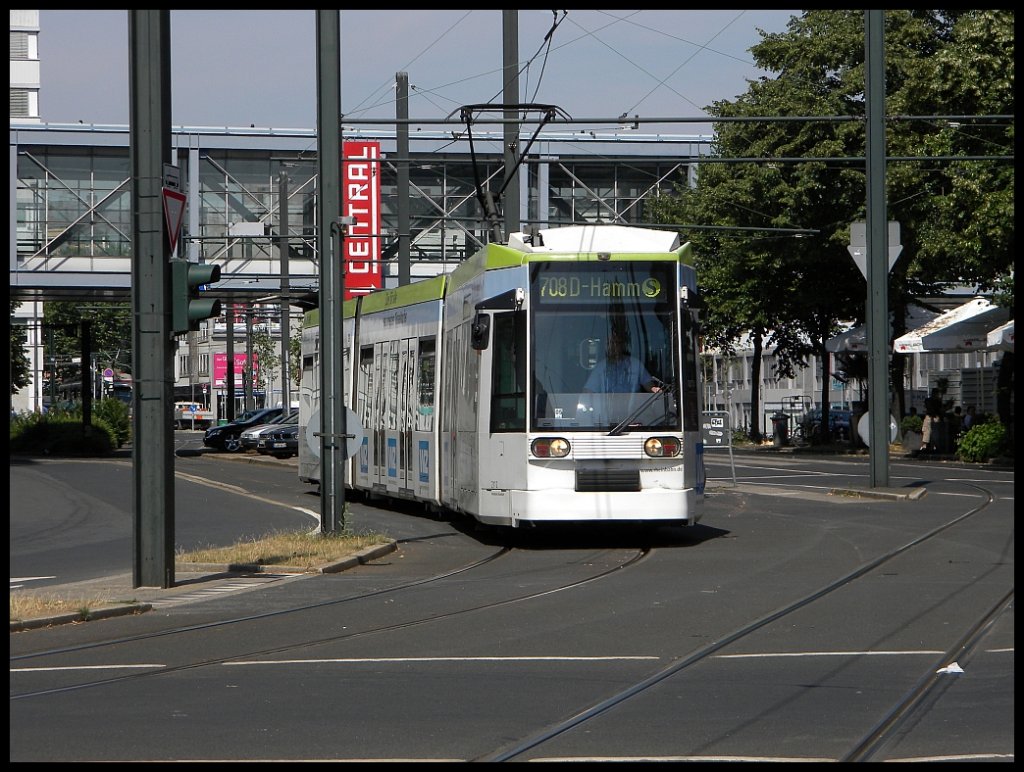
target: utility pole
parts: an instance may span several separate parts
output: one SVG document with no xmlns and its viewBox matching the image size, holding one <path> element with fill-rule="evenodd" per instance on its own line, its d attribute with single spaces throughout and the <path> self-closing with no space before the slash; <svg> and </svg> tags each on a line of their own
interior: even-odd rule
<svg viewBox="0 0 1024 772">
<path fill-rule="evenodd" d="M 399 71 L 396 75 L 396 148 L 398 156 L 397 165 L 397 208 L 398 230 L 398 284 L 402 286 L 410 283 L 410 238 L 409 151 L 408 96 L 408 73 Z"/>
<path fill-rule="evenodd" d="M 869 351 L 869 407 L 870 487 L 887 487 L 889 483 L 890 400 L 889 395 L 890 368 L 888 294 L 888 222 L 885 189 L 886 168 L 885 115 L 884 10 L 866 10 L 865 14 L 866 112 L 866 164 L 867 198 L 866 226 L 868 233 L 867 285 L 868 289 L 866 314 Z M 851 435 L 857 428 L 851 426 Z"/>
<path fill-rule="evenodd" d="M 234 421 L 235 417 L 235 367 L 234 342 L 235 304 L 228 302 L 226 317 L 226 351 L 225 384 L 225 416 L 228 422 Z"/>
<path fill-rule="evenodd" d="M 520 230 L 520 196 L 519 175 L 517 163 L 519 148 L 519 123 L 504 123 L 504 169 L 502 213 L 504 221 L 504 236 L 506 240 L 509 234 Z M 506 105 L 519 104 L 519 57 L 518 10 L 502 10 L 503 30 L 503 100 Z M 504 111 L 504 119 L 516 119 L 519 111 L 511 109 Z"/>
<path fill-rule="evenodd" d="M 279 173 L 279 247 L 281 266 L 280 284 L 281 304 L 281 316 L 280 321 L 281 343 L 282 408 L 286 414 L 291 407 L 290 372 L 290 286 L 289 263 L 290 254 L 289 233 L 289 179 L 286 171 L 282 170 Z"/>
<path fill-rule="evenodd" d="M 344 447 L 345 421 L 342 320 L 344 293 L 344 272 L 339 224 L 341 205 L 340 19 L 338 10 L 317 10 L 317 116 L 319 189 L 317 219 L 317 239 L 320 258 L 320 310 L 321 426 L 320 430 L 321 452 L 321 532 L 326 535 L 345 531 Z"/>
<path fill-rule="evenodd" d="M 170 23 L 168 10 L 129 10 L 131 207 L 132 217 L 132 333 L 134 371 L 133 408 L 133 586 L 170 587 L 174 584 L 174 514 L 172 404 L 171 275 L 171 250 L 163 214 L 163 176 L 171 161 Z"/>
</svg>

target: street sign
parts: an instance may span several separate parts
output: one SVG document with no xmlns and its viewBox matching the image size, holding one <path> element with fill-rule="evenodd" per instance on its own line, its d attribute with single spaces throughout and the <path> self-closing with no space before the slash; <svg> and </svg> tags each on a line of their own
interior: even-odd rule
<svg viewBox="0 0 1024 772">
<path fill-rule="evenodd" d="M 865 444 L 870 447 L 870 412 L 865 412 L 861 417 L 857 424 L 857 430 L 858 434 Z M 895 442 L 898 432 L 898 427 L 894 417 L 890 415 L 889 438 L 889 443 Z"/>
<path fill-rule="evenodd" d="M 171 188 L 175 190 L 180 190 L 180 169 L 172 164 L 165 163 L 163 166 L 163 179 L 162 183 L 164 187 Z"/>
<path fill-rule="evenodd" d="M 847 248 L 862 275 L 867 279 L 867 249 L 866 222 L 859 221 L 851 224 L 850 244 Z M 900 226 L 898 221 L 889 221 L 887 237 L 888 247 L 888 266 L 887 273 L 891 270 L 902 251 L 902 244 L 900 244 Z"/>
<path fill-rule="evenodd" d="M 185 194 L 167 187 L 162 187 L 163 206 L 171 254 L 174 253 L 182 224 L 186 198 Z"/>
<path fill-rule="evenodd" d="M 722 411 L 706 411 L 701 414 L 702 441 L 705 448 L 718 447 L 731 447 L 732 432 L 730 426 L 730 417 L 728 412 Z"/>
<path fill-rule="evenodd" d="M 365 432 L 356 414 L 350 408 L 346 408 L 346 435 L 344 449 L 346 459 L 353 457 L 361 445 Z M 311 416 L 305 430 L 305 440 L 313 455 L 320 459 L 321 451 L 321 418 L 320 411 L 316 410 Z"/>
</svg>

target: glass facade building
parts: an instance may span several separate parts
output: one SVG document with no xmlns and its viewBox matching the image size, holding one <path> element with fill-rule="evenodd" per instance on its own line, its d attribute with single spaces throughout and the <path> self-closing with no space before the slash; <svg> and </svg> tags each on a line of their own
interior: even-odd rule
<svg viewBox="0 0 1024 772">
<path fill-rule="evenodd" d="M 260 334 L 279 339 L 281 271 L 285 255 L 292 297 L 317 291 L 320 282 L 316 227 L 318 158 L 315 131 L 176 127 L 172 131 L 173 160 L 186 199 L 176 256 L 222 266 L 216 291 L 231 316 L 181 338 L 175 362 L 176 396 L 223 411 L 224 388 L 218 385 L 211 364 L 230 350 L 243 355 Z M 132 235 L 128 126 L 33 124 L 12 119 L 10 127 L 11 211 L 10 279 L 13 299 L 24 301 L 20 314 L 38 320 L 43 299 L 128 300 L 131 281 Z M 492 237 L 476 192 L 477 181 L 495 193 L 505 178 L 501 136 L 477 133 L 475 149 L 443 132 L 414 132 L 408 159 L 408 192 L 400 190 L 396 132 L 354 131 L 343 140 L 380 142 L 381 271 L 384 287 L 398 286 L 400 260 L 407 260 L 411 281 L 450 271 Z M 519 219 L 521 228 L 595 222 L 644 223 L 646 198 L 691 182 L 699 155 L 708 153 L 710 138 L 693 136 L 579 135 L 542 132 L 519 169 Z M 238 388 L 235 413 L 278 401 L 286 392 L 278 374 L 265 367 L 252 389 Z M 403 195 L 409 206 L 408 256 L 400 254 L 398 204 Z M 32 371 L 44 370 L 37 340 Z M 298 308 L 292 305 L 291 334 L 298 330 Z M 42 395 L 35 393 L 24 407 L 38 405 Z M 283 226 L 287 233 L 287 253 L 283 252 Z"/>
<path fill-rule="evenodd" d="M 210 130 L 179 128 L 172 133 L 174 159 L 187 200 L 177 255 L 221 266 L 225 285 L 241 299 L 275 286 L 280 270 L 282 212 L 287 226 L 289 269 L 294 285 L 315 288 L 318 262 L 316 234 L 317 159 L 315 133 L 250 130 Z M 22 295 L 68 294 L 76 291 L 116 295 L 127 291 L 132 256 L 128 127 L 12 125 L 10 146 L 14 208 L 11 232 L 17 240 L 11 258 L 12 289 Z M 603 222 L 630 224 L 644 222 L 644 198 L 688 182 L 699 153 L 707 152 L 708 140 L 700 137 L 621 141 L 614 138 L 544 138 L 543 134 L 519 169 L 521 226 Z M 502 183 L 504 164 L 496 137 L 488 144 L 494 152 L 470 151 L 434 134 L 436 138 L 419 137 L 408 158 L 409 262 L 413 278 L 451 269 L 490 239 L 476 193 L 476 180 L 495 191 Z M 380 142 L 383 158 L 379 166 L 381 189 L 381 257 L 385 286 L 393 286 L 398 276 L 399 244 L 398 202 L 400 195 L 395 133 L 359 134 L 344 139 Z"/>
</svg>

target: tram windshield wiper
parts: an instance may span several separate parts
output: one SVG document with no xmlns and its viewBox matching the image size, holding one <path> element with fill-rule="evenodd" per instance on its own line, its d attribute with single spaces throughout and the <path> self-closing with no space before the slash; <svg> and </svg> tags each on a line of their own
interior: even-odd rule
<svg viewBox="0 0 1024 772">
<path fill-rule="evenodd" d="M 636 409 L 609 431 L 608 436 L 617 436 L 622 434 L 627 426 L 633 421 L 649 406 L 654 403 L 659 396 L 663 396 L 667 399 L 675 394 L 675 385 L 663 382 L 657 379 L 655 385 L 660 387 L 661 391 L 651 393 L 649 397 L 642 402 Z M 670 414 L 670 410 L 667 405 L 664 416 Z"/>
</svg>

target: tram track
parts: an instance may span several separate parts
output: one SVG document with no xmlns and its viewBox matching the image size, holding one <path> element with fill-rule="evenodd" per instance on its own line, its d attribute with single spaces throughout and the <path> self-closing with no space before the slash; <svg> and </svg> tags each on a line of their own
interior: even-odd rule
<svg viewBox="0 0 1024 772">
<path fill-rule="evenodd" d="M 204 667 L 223 664 L 235 660 L 262 657 L 399 630 L 528 601 L 590 584 L 636 564 L 648 556 L 652 550 L 648 547 L 629 549 L 629 557 L 611 567 L 594 572 L 582 578 L 534 591 L 472 606 L 408 619 L 367 629 L 279 646 L 221 656 L 158 669 L 87 681 L 76 684 L 10 695 L 12 701 L 142 679 Z M 328 608 L 410 590 L 471 572 L 515 552 L 514 548 L 502 547 L 488 555 L 468 565 L 405 583 L 356 595 L 222 620 L 178 627 L 84 644 L 10 656 L 10 662 L 41 662 L 49 658 L 137 643 L 179 635 L 206 632 L 215 628 L 222 628 Z M 589 566 L 592 556 L 581 562 Z M 622 551 L 608 548 L 607 553 Z"/>
<path fill-rule="evenodd" d="M 685 676 L 693 669 L 766 627 L 791 617 L 799 611 L 830 596 L 914 549 L 926 544 L 952 529 L 986 512 L 995 499 L 993 491 L 971 483 L 965 483 L 982 494 L 984 501 L 905 543 L 871 559 L 849 572 L 774 611 L 738 628 L 696 651 L 674 661 L 660 670 L 575 713 L 570 717 L 542 728 L 525 738 L 489 753 L 478 756 L 471 761 L 486 762 L 538 760 L 527 755 L 567 732 L 585 727 L 595 719 L 611 712 L 654 687 Z M 1012 604 L 1014 593 L 1012 585 L 997 602 L 963 626 L 961 636 L 938 659 L 923 671 L 912 688 L 902 695 L 878 719 L 869 731 L 852 744 L 840 761 L 870 761 L 880 754 L 899 729 L 942 683 L 938 675 L 947 667 L 976 650 L 984 636 Z M 545 760 L 568 760 L 554 757 Z"/>
<path fill-rule="evenodd" d="M 486 727 L 487 733 L 475 735 L 476 744 L 467 753 L 463 739 L 438 735 L 441 739 L 433 745 L 412 737 L 397 747 L 380 740 L 375 733 L 352 734 L 336 746 L 327 743 L 306 755 L 307 749 L 285 745 L 284 753 L 297 760 L 330 760 L 335 746 L 349 754 L 353 739 L 365 740 L 370 756 L 381 755 L 375 760 L 388 760 L 387 753 L 396 752 L 427 761 L 461 756 L 467 761 L 562 761 L 594 759 L 572 755 L 574 750 L 618 747 L 614 740 L 617 727 L 635 727 L 636 715 L 642 715 L 647 737 L 658 736 L 649 727 L 664 720 L 666 732 L 661 735 L 675 737 L 666 744 L 651 743 L 644 749 L 676 751 L 686 755 L 652 755 L 645 760 L 751 760 L 896 761 L 919 757 L 907 752 L 906 733 L 915 731 L 927 719 L 935 726 L 935 718 L 927 713 L 938 702 L 957 704 L 957 691 L 947 694 L 951 684 L 966 681 L 941 670 L 957 663 L 966 666 L 985 649 L 984 655 L 991 658 L 993 647 L 984 643 L 996 627 L 1005 631 L 1005 618 L 1012 615 L 1013 579 L 1004 575 L 1012 561 L 1012 527 L 997 550 L 991 550 L 981 532 L 994 528 L 1002 535 L 1003 507 L 993 508 L 996 498 L 994 490 L 968 482 L 943 480 L 928 484 L 933 495 L 940 490 L 951 496 L 936 517 L 902 508 L 868 505 L 887 516 L 883 520 L 849 518 L 859 527 L 902 534 L 898 542 L 888 539 L 862 555 L 858 563 L 844 563 L 843 575 L 830 580 L 818 573 L 817 582 L 793 586 L 792 601 L 778 595 L 768 606 L 762 602 L 773 595 L 763 594 L 744 616 L 732 615 L 732 623 L 720 625 L 708 644 L 698 650 L 680 649 L 694 640 L 692 627 L 688 640 L 667 637 L 673 628 L 667 627 L 648 639 L 662 649 L 659 653 L 637 648 L 613 653 L 635 655 L 660 653 L 660 656 L 632 657 L 643 671 L 616 670 L 617 687 L 601 686 L 601 682 L 582 679 L 586 691 L 567 701 L 567 691 L 559 692 L 560 709 L 544 714 L 550 704 L 543 695 L 535 715 L 522 720 L 523 714 L 509 713 L 517 719 L 516 731 L 508 732 L 509 722 L 505 721 L 491 734 L 492 720 L 470 716 L 467 726 Z M 98 651 L 101 656 L 80 657 L 83 671 L 76 676 L 90 680 L 71 684 L 61 676 L 44 688 L 11 696 L 12 707 L 19 699 L 28 711 L 37 712 L 47 709 L 50 703 L 30 699 L 116 684 L 128 686 L 149 684 L 147 691 L 171 685 L 152 680 L 155 675 L 190 672 L 198 673 L 197 683 L 208 682 L 214 672 L 201 669 L 221 665 L 241 665 L 239 672 L 254 665 L 276 665 L 261 672 L 280 672 L 282 667 L 293 668 L 301 664 L 327 668 L 358 662 L 360 668 L 377 661 L 403 663 L 406 670 L 391 683 L 401 683 L 405 702 L 384 696 L 379 704 L 363 690 L 358 692 L 370 710 L 397 710 L 399 715 L 412 706 L 420 689 L 431 683 L 432 674 L 422 683 L 418 682 L 420 662 L 455 662 L 463 658 L 457 654 L 477 654 L 479 649 L 450 637 L 453 631 L 482 628 L 481 641 L 495 640 L 493 631 L 516 621 L 533 619 L 534 606 L 525 606 L 509 615 L 489 615 L 466 624 L 459 621 L 460 617 L 513 606 L 615 576 L 636 578 L 639 582 L 615 580 L 599 586 L 602 594 L 614 599 L 606 613 L 598 612 L 592 618 L 605 625 L 655 576 L 683 581 L 699 575 L 699 562 L 688 561 L 695 573 L 670 573 L 675 563 L 660 559 L 644 561 L 650 557 L 668 558 L 670 549 L 661 549 L 661 541 L 646 545 L 641 539 L 611 548 L 604 538 L 589 543 L 585 552 L 569 553 L 560 549 L 550 555 L 544 553 L 553 546 L 546 540 L 506 541 L 476 561 L 401 584 L 329 600 L 291 605 L 287 608 L 199 625 L 182 626 L 135 636 L 21 655 L 10 659 L 29 670 L 35 665 L 65 664 L 76 652 Z M 235 645 L 234 651 L 204 649 L 210 656 L 195 653 L 167 666 L 153 665 L 151 670 L 100 678 L 84 669 L 94 661 L 110 657 L 118 643 L 153 640 L 169 635 L 198 633 L 220 627 L 230 629 L 237 624 L 232 641 L 211 637 L 209 645 Z M 799 650 L 802 645 L 813 646 L 820 636 L 789 635 L 795 651 L 766 649 L 764 641 L 780 640 L 787 630 L 824 628 L 831 619 L 839 618 L 881 585 L 904 593 L 895 604 L 900 611 L 887 616 L 885 625 L 848 639 L 858 642 L 848 647 Z M 767 735 L 759 737 L 758 732 L 794 723 L 816 698 L 838 708 L 855 692 L 861 704 L 858 715 L 839 713 L 808 729 L 813 740 L 804 739 L 807 755 L 784 753 L 769 755 L 772 751 L 793 748 L 792 740 L 775 742 Z M 706 691 L 725 668 L 734 683 L 753 675 L 758 688 L 764 687 L 758 676 L 772 674 L 771 688 L 787 687 L 748 707 L 733 690 L 722 706 L 726 714 L 709 714 L 717 695 Z M 333 618 L 334 634 L 322 635 L 301 632 L 308 627 L 300 614 L 391 594 L 403 597 L 382 608 L 380 602 L 350 609 Z M 273 618 L 288 620 L 294 634 L 252 646 L 237 643 L 239 635 L 249 635 L 243 623 Z M 915 651 L 881 651 L 901 648 L 889 642 L 916 640 L 915 635 L 932 632 L 941 635 L 941 644 L 926 646 L 931 639 L 922 637 Z M 539 690 L 524 683 L 523 690 L 512 689 L 507 707 L 522 708 Z M 451 686 L 452 696 L 467 688 L 475 697 L 487 685 L 462 671 L 466 683 Z M 861 684 L 857 678 L 880 673 L 899 676 L 888 683 Z M 383 638 L 337 652 L 332 645 L 375 635 Z M 789 523 L 793 515 L 781 505 L 767 515 L 775 521 Z M 674 595 L 658 598 L 657 609 L 677 613 L 686 608 L 666 603 Z M 412 592 L 423 585 L 429 588 L 431 613 L 424 612 L 424 598 Z M 365 625 L 364 629 L 337 630 L 344 617 Z M 675 730 L 697 719 L 700 730 L 695 736 Z M 104 700 L 123 691 L 116 688 L 109 693 L 100 690 L 84 699 Z M 331 650 L 325 658 L 310 657 L 307 650 L 322 645 Z M 771 572 L 757 570 L 746 574 L 761 583 L 771 578 Z M 407 637 L 400 632 L 431 623 L 439 625 Z M 898 529 L 890 525 L 889 514 L 907 514 Z M 575 618 L 565 625 L 552 625 L 558 632 L 575 629 L 580 621 Z M 320 699 L 333 694 L 331 686 L 313 687 Z M 137 662 L 160 662 L 146 657 L 145 650 L 133 652 Z M 386 689 L 392 670 L 370 688 Z M 677 595 L 689 604 L 689 599 L 709 585 Z M 570 607 L 579 596 L 572 594 L 555 606 Z M 904 626 L 914 627 L 913 636 L 894 636 Z M 645 746 L 628 742 L 623 734 L 622 750 Z M 635 573 L 621 573 L 642 563 L 649 568 Z M 437 649 L 449 639 L 455 644 L 456 650 Z M 917 592 L 934 586 L 935 594 L 918 597 Z M 506 650 L 492 660 L 512 661 Z M 545 613 L 557 615 L 562 609 L 548 607 Z M 921 573 L 920 568 L 936 567 L 936 573 Z M 853 543 L 857 550 L 866 547 L 867 540 Z M 638 757 L 614 757 L 605 755 L 605 759 L 630 760 Z M 171 750 L 190 758 L 191 750 Z M 388 738 L 387 726 L 380 729 L 380 738 Z M 639 664 L 640 659 L 656 660 L 657 664 Z M 442 580 L 462 576 L 449 586 Z M 951 597 L 957 599 L 945 608 L 940 606 Z M 194 638 L 182 638 L 184 650 Z M 998 520 L 984 517 L 989 512 L 999 515 Z M 573 654 L 578 652 L 563 649 L 555 654 Z M 361 687 L 358 677 L 347 685 Z M 427 642 L 427 647 L 416 649 L 417 642 Z M 12 664 L 12 689 L 17 682 Z M 351 720 L 356 711 L 341 713 Z M 990 758 L 1006 758 L 1007 754 L 992 754 Z M 509 671 L 503 670 L 498 675 L 505 680 Z M 479 662 L 489 657 L 466 657 Z M 966 495 L 975 496 L 975 501 L 967 503 Z M 106 757 L 105 753 L 92 752 L 94 757 Z M 674 539 L 664 547 L 679 546 Z M 933 623 L 938 608 L 940 624 Z M 729 549 L 714 554 L 718 556 L 729 554 Z M 829 640 L 844 640 L 841 633 Z M 871 670 L 884 662 L 882 671 Z M 444 723 L 433 722 L 434 731 Z M 508 559 L 520 552 L 520 560 Z M 795 659 L 800 655 L 818 659 Z M 788 657 L 772 661 L 765 657 Z M 539 653 L 533 647 L 524 653 Z M 839 533 L 845 538 L 849 527 Z M 747 497 L 737 497 L 738 505 Z M 582 546 L 575 540 L 574 550 Z M 954 611 L 946 618 L 940 614 Z M 585 620 L 586 610 L 578 616 Z M 705 612 L 712 606 L 701 605 Z M 861 696 L 861 687 L 869 696 Z M 643 617 L 632 616 L 630 622 Z M 489 564 L 494 570 L 483 570 Z"/>
</svg>

